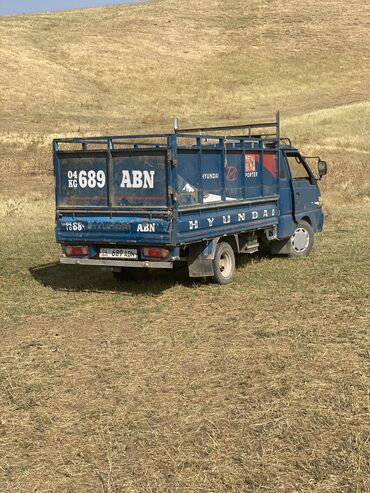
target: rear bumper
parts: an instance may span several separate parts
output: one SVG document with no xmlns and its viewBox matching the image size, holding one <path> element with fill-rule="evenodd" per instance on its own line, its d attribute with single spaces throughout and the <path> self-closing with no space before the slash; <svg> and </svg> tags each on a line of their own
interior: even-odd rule
<svg viewBox="0 0 370 493">
<path fill-rule="evenodd" d="M 123 267 L 146 268 L 152 268 L 173 269 L 173 262 L 153 261 L 145 261 L 123 260 L 96 259 L 61 257 L 59 261 L 63 264 L 88 265 L 92 266 L 109 267 Z"/>
</svg>

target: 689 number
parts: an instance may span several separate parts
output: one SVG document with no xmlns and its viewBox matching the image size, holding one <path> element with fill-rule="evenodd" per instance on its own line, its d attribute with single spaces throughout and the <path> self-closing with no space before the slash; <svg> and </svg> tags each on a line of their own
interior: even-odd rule
<svg viewBox="0 0 370 493">
<path fill-rule="evenodd" d="M 68 170 L 67 174 L 68 178 L 68 188 L 77 188 L 78 186 L 82 188 L 96 188 L 94 187 L 103 188 L 106 182 L 106 177 L 104 171 L 100 170 L 99 171 L 91 170 L 82 170 L 78 172 L 76 171 Z"/>
</svg>

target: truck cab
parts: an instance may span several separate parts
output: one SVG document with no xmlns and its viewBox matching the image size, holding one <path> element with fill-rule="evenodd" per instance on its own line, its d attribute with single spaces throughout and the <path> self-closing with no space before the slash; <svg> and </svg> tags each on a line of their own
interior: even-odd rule
<svg viewBox="0 0 370 493">
<path fill-rule="evenodd" d="M 298 238 L 304 240 L 303 236 L 308 240 L 308 233 L 301 228 L 294 238 L 293 243 L 288 244 L 284 239 L 292 238 L 299 224 L 303 221 L 311 226 L 313 232 L 318 232 L 322 230 L 324 221 L 324 217 L 321 205 L 321 193 L 318 185 L 318 181 L 327 171 L 326 163 L 318 157 L 311 157 L 305 158 L 299 151 L 299 150 L 291 145 L 282 145 L 281 150 L 280 173 L 279 200 L 279 218 L 277 235 L 281 242 L 271 244 L 273 253 L 280 253 L 297 254 L 301 251 L 304 252 L 305 241 L 301 246 Z M 316 159 L 318 166 L 318 177 L 316 177 L 308 163 L 308 159 Z M 289 248 L 293 248 L 293 252 L 289 251 Z"/>
</svg>

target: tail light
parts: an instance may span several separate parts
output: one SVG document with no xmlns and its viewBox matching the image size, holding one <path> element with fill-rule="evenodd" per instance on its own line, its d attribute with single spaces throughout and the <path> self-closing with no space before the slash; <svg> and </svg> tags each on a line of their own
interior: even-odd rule
<svg viewBox="0 0 370 493">
<path fill-rule="evenodd" d="M 78 246 L 70 245 L 65 248 L 65 254 L 68 256 L 76 256 L 74 257 L 83 256 L 88 256 L 89 254 L 89 247 L 87 246 Z"/>
<path fill-rule="evenodd" d="M 150 247 L 146 248 L 142 248 L 142 255 L 143 257 L 152 258 L 168 258 L 170 255 L 170 251 L 165 248 Z"/>
</svg>

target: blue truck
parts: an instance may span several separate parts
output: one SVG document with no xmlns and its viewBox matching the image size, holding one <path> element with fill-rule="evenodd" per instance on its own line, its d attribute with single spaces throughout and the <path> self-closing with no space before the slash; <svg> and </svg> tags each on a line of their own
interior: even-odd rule
<svg viewBox="0 0 370 493">
<path fill-rule="evenodd" d="M 304 157 L 289 139 L 280 137 L 280 117 L 278 112 L 274 122 L 221 127 L 179 129 L 176 118 L 173 131 L 167 134 L 157 134 L 55 139 L 53 145 L 56 199 L 56 239 L 62 248 L 61 263 L 101 267 L 112 270 L 116 277 L 125 278 L 138 268 L 170 269 L 182 262 L 186 263 L 190 277 L 210 277 L 217 283 L 226 284 L 232 280 L 235 269 L 235 254 L 252 254 L 262 248 L 274 254 L 284 254 L 297 257 L 308 256 L 313 246 L 315 233 L 322 230 L 324 219 L 318 181 L 327 171 L 327 164 L 318 157 Z M 318 176 L 314 175 L 308 163 L 313 158 L 317 160 Z"/>
</svg>

